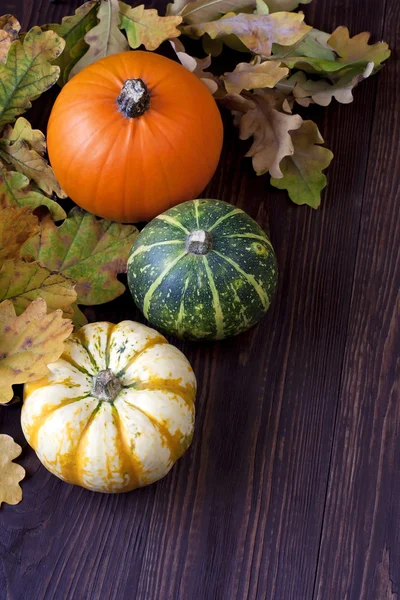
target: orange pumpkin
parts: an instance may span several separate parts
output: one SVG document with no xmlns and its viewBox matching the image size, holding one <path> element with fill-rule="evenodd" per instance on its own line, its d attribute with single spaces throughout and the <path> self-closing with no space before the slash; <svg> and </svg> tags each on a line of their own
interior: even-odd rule
<svg viewBox="0 0 400 600">
<path fill-rule="evenodd" d="M 51 163 L 61 185 L 74 202 L 95 215 L 122 222 L 137 222 L 151 219 L 172 206 L 196 197 L 209 182 L 217 166 L 222 146 L 223 126 L 217 106 L 207 87 L 194 75 L 179 64 L 155 53 L 135 51 L 112 55 L 85 68 L 68 82 L 59 95 L 53 107 L 48 126 L 48 150 Z"/>
</svg>

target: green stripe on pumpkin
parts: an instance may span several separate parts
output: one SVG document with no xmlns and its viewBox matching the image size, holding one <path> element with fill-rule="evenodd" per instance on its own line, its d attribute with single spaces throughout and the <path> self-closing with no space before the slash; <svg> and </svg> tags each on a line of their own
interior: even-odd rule
<svg viewBox="0 0 400 600">
<path fill-rule="evenodd" d="M 158 216 L 155 218 L 175 226 L 183 231 L 188 235 L 190 233 L 188 229 L 182 225 L 179 221 L 169 215 L 163 214 Z"/>
<path fill-rule="evenodd" d="M 146 245 L 141 246 L 134 251 L 130 256 L 128 260 L 128 264 L 138 255 L 151 250 L 153 248 L 165 245 L 174 244 L 184 244 L 184 240 L 167 240 L 165 241 L 157 242 L 146 246 Z"/>
<path fill-rule="evenodd" d="M 258 240 L 265 243 L 272 249 L 273 249 L 271 242 L 265 237 L 260 235 L 248 233 L 244 233 L 242 234 L 234 234 L 226 236 L 225 237 L 230 239 L 241 238 L 245 238 Z"/>
<path fill-rule="evenodd" d="M 148 317 L 149 308 L 152 297 L 154 293 L 159 286 L 162 281 L 174 267 L 183 257 L 187 255 L 187 251 L 185 250 L 172 261 L 168 265 L 161 273 L 149 288 L 144 298 L 143 307 L 143 313 L 147 320 Z"/>
<path fill-rule="evenodd" d="M 244 212 L 240 209 L 236 208 L 230 212 L 217 219 L 212 226 L 208 228 L 208 232 L 213 230 L 218 226 L 225 220 L 230 217 L 236 214 L 242 213 Z"/>
<path fill-rule="evenodd" d="M 203 256 L 204 265 L 208 280 L 210 288 L 212 294 L 213 306 L 215 314 L 216 330 L 217 332 L 216 339 L 222 339 L 224 336 L 223 313 L 222 313 L 220 301 L 219 296 L 208 261 L 206 256 Z"/>
</svg>

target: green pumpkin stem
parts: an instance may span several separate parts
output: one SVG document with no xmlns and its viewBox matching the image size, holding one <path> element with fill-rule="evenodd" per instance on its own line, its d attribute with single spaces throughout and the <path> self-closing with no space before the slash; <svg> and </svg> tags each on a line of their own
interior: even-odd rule
<svg viewBox="0 0 400 600">
<path fill-rule="evenodd" d="M 122 386 L 118 378 L 114 375 L 110 369 L 100 371 L 94 378 L 92 394 L 99 400 L 104 401 L 113 402 L 116 397 L 121 390 Z"/>
<path fill-rule="evenodd" d="M 117 99 L 117 104 L 123 115 L 127 118 L 136 118 L 141 116 L 150 108 L 150 93 L 145 83 L 140 79 L 130 79 L 126 80 Z"/>
<path fill-rule="evenodd" d="M 188 235 L 185 242 L 185 247 L 188 252 L 195 255 L 205 255 L 212 250 L 213 244 L 213 237 L 211 233 L 207 231 L 203 230 L 195 230 Z"/>
</svg>

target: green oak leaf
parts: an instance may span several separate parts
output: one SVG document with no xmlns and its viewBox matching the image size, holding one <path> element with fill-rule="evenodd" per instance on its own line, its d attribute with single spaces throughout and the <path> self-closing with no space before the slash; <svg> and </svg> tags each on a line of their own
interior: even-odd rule
<svg viewBox="0 0 400 600">
<path fill-rule="evenodd" d="M 135 49 L 142 45 L 148 50 L 156 50 L 160 45 L 164 41 L 178 37 L 181 34 L 177 27 L 182 21 L 182 17 L 178 16 L 159 16 L 157 9 L 146 9 L 143 4 L 138 6 L 132 7 L 123 2 L 119 2 L 120 12 L 120 29 L 125 29 L 129 44 L 131 48 Z"/>
<path fill-rule="evenodd" d="M 256 6 L 256 0 L 196 0 L 188 2 L 187 0 L 175 0 L 175 2 L 167 6 L 167 15 L 178 15 L 182 17 L 183 23 L 188 24 L 202 23 L 215 20 L 230 12 L 243 12 L 247 9 L 254 9 Z"/>
<path fill-rule="evenodd" d="M 329 46 L 327 43 L 331 35 L 316 29 L 312 29 L 298 42 L 290 47 L 277 44 L 273 44 L 272 51 L 273 59 L 297 57 L 304 57 L 334 61 L 336 60 L 336 56 L 333 50 Z"/>
<path fill-rule="evenodd" d="M 52 218 L 56 221 L 66 218 L 66 214 L 62 207 L 56 202 L 42 193 L 38 189 L 32 188 L 29 184 L 29 179 L 21 173 L 13 171 L 9 171 L 3 167 L 0 162 L 0 207 L 30 207 L 34 209 L 45 205 L 49 210 Z"/>
<path fill-rule="evenodd" d="M 74 15 L 64 17 L 61 24 L 54 23 L 45 26 L 44 29 L 54 31 L 65 40 L 65 47 L 63 52 L 54 63 L 60 67 L 61 73 L 59 84 L 62 85 L 68 81 L 68 76 L 73 67 L 78 61 L 85 54 L 89 47 L 84 40 L 86 33 L 98 24 L 97 14 L 100 3 L 98 0 L 91 0 L 78 7 Z"/>
<path fill-rule="evenodd" d="M 8 51 L 7 58 L 4 64 L 0 63 L 0 127 L 14 121 L 16 117 L 31 107 L 31 102 L 37 98 L 57 81 L 60 71 L 59 67 L 51 63 L 59 57 L 66 43 L 54 31 L 43 32 L 40 27 L 35 27 L 26 34 L 22 44 L 19 40 L 13 41 Z"/>
<path fill-rule="evenodd" d="M 292 201 L 298 205 L 306 204 L 315 209 L 319 207 L 321 198 L 321 191 L 326 185 L 326 176 L 321 172 L 328 167 L 333 157 L 333 153 L 328 149 L 320 146 L 324 141 L 316 124 L 309 120 L 303 122 L 301 127 L 297 130 L 290 132 L 295 152 L 290 156 L 285 156 L 280 163 L 280 168 L 284 177 L 279 179 L 271 177 L 271 184 L 278 189 L 286 189 Z"/>
<path fill-rule="evenodd" d="M 49 217 L 43 219 L 40 233 L 29 241 L 24 247 L 25 253 L 40 261 L 50 269 L 72 278 L 77 284 L 78 303 L 85 305 L 98 305 L 112 300 L 122 294 L 126 288 L 117 278 L 117 274 L 126 272 L 128 255 L 135 238 L 138 234 L 138 230 L 132 225 L 121 224 L 97 218 L 93 215 L 87 213 L 76 207 L 69 214 L 67 219 L 58 228 Z"/>
</svg>

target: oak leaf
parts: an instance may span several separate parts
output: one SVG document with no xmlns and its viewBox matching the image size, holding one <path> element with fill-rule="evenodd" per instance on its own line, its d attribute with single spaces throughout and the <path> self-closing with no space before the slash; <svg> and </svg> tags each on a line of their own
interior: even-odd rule
<svg viewBox="0 0 400 600">
<path fill-rule="evenodd" d="M 119 26 L 121 21 L 120 16 L 118 0 L 101 0 L 97 15 L 99 22 L 96 26 L 89 30 L 84 37 L 84 40 L 89 47 L 87 51 L 71 70 L 68 76 L 72 77 L 79 72 L 85 67 L 100 59 L 120 52 L 129 50 L 129 46 L 125 37 L 120 31 Z"/>
<path fill-rule="evenodd" d="M 4 300 L 11 300 L 17 314 L 21 314 L 33 299 L 42 298 L 46 301 L 49 310 L 61 309 L 66 317 L 72 317 L 73 313 L 71 306 L 76 300 L 75 282 L 64 274 L 52 271 L 40 263 L 18 259 L 10 259 L 3 262 L 0 269 L 0 302 Z M 27 252 L 24 247 L 24 255 Z"/>
<path fill-rule="evenodd" d="M 29 179 L 22 174 L 14 171 L 9 171 L 2 167 L 0 162 L 0 207 L 29 207 L 34 209 L 40 206 L 46 206 L 49 210 L 52 217 L 55 221 L 61 220 L 66 217 L 66 213 L 58 203 L 36 190 L 29 185 Z"/>
<path fill-rule="evenodd" d="M 298 115 L 288 115 L 275 109 L 275 97 L 259 89 L 256 93 L 252 94 L 245 98 L 238 95 L 229 95 L 222 101 L 224 105 L 233 110 L 236 117 L 236 122 L 239 126 L 240 139 L 247 140 L 254 135 L 254 142 L 245 156 L 252 157 L 252 164 L 258 176 L 270 171 L 271 176 L 278 178 L 283 176 L 280 166 L 282 159 L 287 156 L 293 154 L 294 150 L 292 139 L 289 132 L 302 127 L 302 118 Z"/>
<path fill-rule="evenodd" d="M 13 397 L 12 385 L 35 381 L 46 375 L 48 371 L 47 365 L 57 360 L 63 352 L 65 339 L 71 334 L 73 326 L 70 320 L 63 319 L 61 309 L 47 314 L 46 302 L 42 299 L 37 299 L 28 305 L 26 309 L 20 316 L 16 316 L 15 310 L 11 301 L 7 300 L 0 304 L 0 405 L 9 402 Z"/>
<path fill-rule="evenodd" d="M 273 13 L 283 11 L 292 11 L 297 8 L 301 4 L 309 4 L 312 0 L 266 0 L 270 13 Z"/>
<path fill-rule="evenodd" d="M 59 84 L 62 85 L 66 83 L 71 70 L 78 61 L 85 54 L 89 47 L 84 39 L 87 32 L 97 25 L 98 21 L 97 16 L 99 5 L 99 0 L 91 0 L 77 8 L 74 15 L 64 17 L 61 24 L 57 23 L 46 25 L 45 29 L 54 31 L 65 40 L 65 47 L 63 52 L 54 63 L 60 67 L 61 73 Z"/>
<path fill-rule="evenodd" d="M 44 157 L 46 146 L 44 135 L 39 130 L 33 130 L 27 120 L 23 118 L 19 118 L 15 124 L 14 128 L 10 125 L 6 127 L 3 137 L 0 140 L 0 158 L 5 162 L 13 166 L 16 170 L 35 182 L 38 187 L 48 194 L 56 193 L 61 198 L 66 198 L 66 195 L 61 188 L 52 169 Z"/>
<path fill-rule="evenodd" d="M 336 61 L 336 56 L 334 52 L 327 43 L 331 35 L 317 29 L 313 28 L 307 33 L 305 37 L 295 44 L 291 46 L 283 46 L 278 44 L 274 44 L 272 49 L 273 59 L 295 57 L 306 57 L 331 61 Z"/>
<path fill-rule="evenodd" d="M 363 61 L 366 63 L 372 62 L 377 66 L 379 65 L 390 56 L 390 51 L 387 44 L 383 42 L 379 42 L 372 45 L 368 44 L 370 37 L 370 32 L 363 32 L 350 39 L 348 27 L 339 26 L 332 34 L 327 43 L 339 56 L 338 62 L 348 64 L 359 61 Z"/>
<path fill-rule="evenodd" d="M 266 61 L 262 63 L 260 58 L 256 57 L 251 63 L 239 63 L 235 68 L 233 72 L 225 73 L 222 78 L 224 82 L 227 92 L 232 94 L 236 93 L 240 93 L 243 89 L 248 90 L 264 88 L 273 88 L 282 79 L 287 76 L 289 70 L 286 68 L 281 68 L 278 63 Z"/>
<path fill-rule="evenodd" d="M 17 258 L 20 256 L 21 250 L 26 241 L 36 234 L 39 230 L 37 217 L 33 215 L 31 210 L 27 208 L 18 209 L 10 207 L 8 208 L 0 209 L 0 267 L 5 260 Z"/>
<path fill-rule="evenodd" d="M 181 41 L 177 39 L 172 39 L 170 42 L 179 60 L 184 67 L 195 74 L 208 88 L 213 95 L 216 92 L 218 88 L 217 78 L 211 73 L 203 70 L 211 66 L 211 57 L 208 56 L 202 59 L 196 58 L 191 56 L 185 52 L 185 49 Z"/>
<path fill-rule="evenodd" d="M 142 45 L 148 50 L 155 50 L 159 47 L 161 43 L 169 39 L 178 37 L 181 33 L 177 28 L 182 21 L 182 17 L 178 16 L 159 16 L 156 9 L 145 9 L 144 5 L 132 7 L 120 1 L 120 11 L 121 21 L 120 28 L 125 30 L 127 35 L 128 41 L 131 48 L 135 49 Z"/>
<path fill-rule="evenodd" d="M 12 437 L 4 434 L 0 434 L 0 508 L 3 502 L 12 505 L 17 505 L 22 499 L 22 490 L 19 484 L 25 476 L 25 470 L 19 465 L 12 462 L 21 455 L 22 449 L 19 445 L 15 443 Z"/>
<path fill-rule="evenodd" d="M 0 17 L 0 63 L 5 63 L 8 52 L 12 42 L 18 38 L 18 35 L 21 28 L 20 24 L 15 17 L 9 14 Z"/>
<path fill-rule="evenodd" d="M 295 13 L 280 12 L 269 15 L 258 15 L 241 13 L 237 15 L 233 13 L 229 13 L 219 20 L 211 22 L 184 26 L 181 31 L 189 36 L 200 37 L 206 33 L 213 39 L 217 39 L 233 33 L 250 51 L 262 56 L 270 56 L 273 42 L 283 45 L 290 45 L 301 39 L 311 28 L 303 23 L 304 15 Z"/>
<path fill-rule="evenodd" d="M 322 189 L 326 186 L 326 178 L 322 171 L 328 167 L 333 157 L 332 151 L 321 146 L 324 142 L 316 124 L 311 121 L 304 121 L 298 130 L 290 132 L 295 152 L 290 156 L 283 158 L 280 167 L 283 174 L 282 178 L 271 178 L 271 184 L 278 189 L 286 189 L 292 201 L 297 204 L 306 204 L 314 208 L 318 208 Z"/>
<path fill-rule="evenodd" d="M 76 282 L 76 289 L 78 296 L 78 303 L 86 305 L 96 305 L 110 301 L 122 294 L 126 288 L 117 278 L 117 274 L 126 272 L 128 254 L 138 232 L 135 226 L 116 223 L 94 217 L 78 208 L 74 208 L 59 228 L 48 216 L 42 222 L 40 233 L 29 241 L 24 248 L 25 252 L 41 262 L 48 268 L 71 278 Z"/>
<path fill-rule="evenodd" d="M 2 84 L 0 88 L 0 127 L 14 121 L 16 117 L 31 107 L 31 101 L 37 98 L 57 81 L 60 71 L 59 67 L 51 64 L 62 53 L 65 43 L 54 31 L 43 32 L 39 27 L 35 27 L 26 34 L 22 44 L 19 40 L 13 41 L 9 49 L 5 64 L 0 63 L 0 80 Z"/>
<path fill-rule="evenodd" d="M 185 24 L 189 24 L 202 23 L 215 20 L 230 12 L 234 12 L 241 11 L 248 8 L 256 8 L 256 0 L 196 0 L 189 2 L 186 0 L 177 0 L 173 3 L 168 5 L 167 10 L 167 15 L 177 15 L 181 16 Z"/>
</svg>

